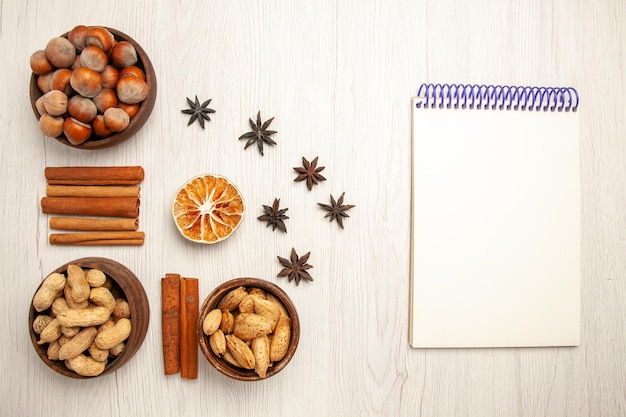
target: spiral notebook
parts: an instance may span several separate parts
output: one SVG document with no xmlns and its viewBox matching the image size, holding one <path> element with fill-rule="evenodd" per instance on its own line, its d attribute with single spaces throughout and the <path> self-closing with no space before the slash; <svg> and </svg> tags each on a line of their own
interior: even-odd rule
<svg viewBox="0 0 626 417">
<path fill-rule="evenodd" d="M 580 184 L 578 94 L 574 88 L 561 88 L 423 84 L 412 102 L 412 193 L 410 346 L 418 348 L 577 346 L 580 342 Z"/>
</svg>

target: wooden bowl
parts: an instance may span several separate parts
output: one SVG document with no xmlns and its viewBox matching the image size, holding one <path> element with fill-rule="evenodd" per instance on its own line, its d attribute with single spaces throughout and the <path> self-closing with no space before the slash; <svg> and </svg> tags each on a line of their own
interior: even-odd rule
<svg viewBox="0 0 626 417">
<path fill-rule="evenodd" d="M 198 322 L 198 337 L 201 350 L 208 362 L 221 373 L 232 378 L 243 381 L 256 381 L 266 379 L 277 374 L 287 365 L 294 355 L 298 345 L 300 334 L 300 326 L 298 314 L 293 303 L 286 293 L 279 287 L 272 283 L 258 278 L 237 278 L 223 283 L 214 289 L 205 300 L 200 310 Z M 262 378 L 253 371 L 231 365 L 213 352 L 209 345 L 209 338 L 203 331 L 203 320 L 209 312 L 217 307 L 220 300 L 230 291 L 241 286 L 249 289 L 255 287 L 272 294 L 283 303 L 291 319 L 291 338 L 287 353 L 284 358 L 268 367 L 266 378 Z"/>
<path fill-rule="evenodd" d="M 88 257 L 75 260 L 67 263 L 52 271 L 65 274 L 69 265 L 73 264 L 87 269 L 96 268 L 104 272 L 113 282 L 112 293 L 116 298 L 121 297 L 127 300 L 130 308 L 131 334 L 125 342 L 126 346 L 122 353 L 115 358 L 110 358 L 105 370 L 99 376 L 111 374 L 128 362 L 135 354 L 142 344 L 147 332 L 150 314 L 148 298 L 141 283 L 130 269 L 110 259 L 94 257 Z M 38 345 L 39 337 L 33 329 L 33 321 L 37 315 L 49 313 L 49 309 L 37 313 L 31 302 L 29 313 L 29 325 L 31 340 L 35 350 L 44 363 L 53 370 L 65 376 L 80 379 L 91 378 L 82 376 L 67 368 L 63 361 L 49 360 L 47 354 L 48 344 Z"/>
<path fill-rule="evenodd" d="M 63 134 L 55 138 L 58 141 L 73 148 L 85 150 L 93 150 L 112 147 L 129 139 L 146 123 L 155 105 L 157 90 L 157 84 L 156 75 L 152 64 L 147 54 L 141 46 L 133 39 L 129 36 L 115 29 L 106 27 L 114 36 L 117 41 L 125 40 L 132 44 L 137 52 L 138 60 L 136 66 L 140 68 L 144 71 L 149 89 L 148 95 L 145 100 L 141 103 L 139 109 L 125 130 L 105 138 L 100 138 L 94 134 L 86 141 L 78 145 L 71 144 Z M 37 100 L 43 95 L 37 86 L 37 75 L 32 73 L 30 80 L 30 96 L 31 106 L 38 121 L 40 117 L 35 104 Z M 67 38 L 69 32 L 60 36 Z"/>
</svg>

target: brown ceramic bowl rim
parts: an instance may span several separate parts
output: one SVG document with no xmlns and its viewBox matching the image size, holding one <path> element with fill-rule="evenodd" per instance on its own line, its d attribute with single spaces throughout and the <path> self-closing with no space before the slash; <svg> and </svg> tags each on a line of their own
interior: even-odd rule
<svg viewBox="0 0 626 417">
<path fill-rule="evenodd" d="M 94 139 L 93 134 L 90 139 L 78 145 L 71 144 L 63 134 L 54 139 L 70 147 L 83 150 L 94 150 L 112 147 L 129 139 L 140 130 L 148 119 L 154 107 L 156 101 L 157 87 L 157 83 L 155 71 L 150 59 L 144 49 L 132 38 L 126 34 L 118 30 L 104 26 L 88 26 L 91 27 L 101 27 L 110 31 L 118 41 L 123 40 L 127 41 L 133 45 L 136 50 L 139 59 L 136 65 L 144 71 L 149 89 L 148 96 L 141 104 L 137 112 L 130 122 L 129 126 L 123 131 L 101 139 Z M 36 100 L 43 95 L 37 86 L 36 81 L 37 75 L 31 72 L 30 85 L 30 96 L 31 106 L 37 120 L 41 117 L 36 107 Z M 59 36 L 67 38 L 69 31 Z"/>
<path fill-rule="evenodd" d="M 97 257 L 87 257 L 68 262 L 51 272 L 65 273 L 68 266 L 72 264 L 91 269 L 98 268 L 114 281 L 115 286 L 123 293 L 129 305 L 131 313 L 130 317 L 132 330 L 129 337 L 126 341 L 126 348 L 118 357 L 108 362 L 101 376 L 113 373 L 131 359 L 139 349 L 143 342 L 147 333 L 149 322 L 149 305 L 147 295 L 141 283 L 132 271 L 123 265 L 110 259 Z M 78 379 L 86 379 L 95 378 L 80 375 L 68 369 L 62 361 L 54 361 L 47 358 L 47 344 L 37 345 L 38 335 L 34 332 L 32 324 L 36 315 L 46 313 L 36 311 L 30 301 L 28 322 L 31 341 L 37 354 L 48 367 L 62 375 Z M 125 280 L 119 278 L 120 273 L 124 274 Z M 35 292 L 41 287 L 43 279 Z"/>
<path fill-rule="evenodd" d="M 259 381 L 266 380 L 280 372 L 287 365 L 294 355 L 299 342 L 300 332 L 300 326 L 298 313 L 292 301 L 283 289 L 268 281 L 258 278 L 245 277 L 232 279 L 221 284 L 214 289 L 205 299 L 200 310 L 197 329 L 199 341 L 202 353 L 209 363 L 222 374 L 235 379 L 243 381 Z M 205 316 L 211 310 L 215 308 L 220 299 L 229 291 L 240 286 L 260 288 L 276 296 L 283 304 L 289 313 L 291 320 L 291 336 L 289 348 L 285 357 L 268 368 L 266 378 L 262 378 L 253 371 L 233 366 L 228 363 L 214 354 L 209 345 L 208 336 L 204 333 L 202 324 Z"/>
</svg>

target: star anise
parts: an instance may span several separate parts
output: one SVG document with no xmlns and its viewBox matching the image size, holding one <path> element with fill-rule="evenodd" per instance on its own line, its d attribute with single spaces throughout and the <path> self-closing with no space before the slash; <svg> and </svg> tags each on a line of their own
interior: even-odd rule
<svg viewBox="0 0 626 417">
<path fill-rule="evenodd" d="M 310 255 L 310 252 L 299 258 L 294 248 L 292 248 L 290 260 L 277 256 L 278 260 L 284 268 L 279 273 L 276 277 L 288 277 L 289 282 L 295 279 L 296 285 L 299 285 L 300 280 L 304 279 L 309 281 L 313 281 L 313 277 L 306 271 L 314 267 L 306 263 Z"/>
<path fill-rule="evenodd" d="M 261 121 L 260 110 L 257 115 L 257 120 L 255 124 L 250 117 L 249 121 L 252 131 L 243 134 L 239 139 L 247 139 L 247 142 L 244 148 L 245 149 L 256 142 L 261 155 L 264 155 L 263 146 L 264 144 L 271 145 L 276 145 L 276 142 L 269 136 L 278 132 L 271 130 L 267 130 L 267 129 L 275 117 L 273 117 L 263 123 Z"/>
<path fill-rule="evenodd" d="M 281 231 L 285 233 L 287 232 L 284 220 L 288 219 L 290 218 L 284 214 L 289 208 L 279 209 L 279 199 L 275 199 L 272 206 L 263 205 L 264 210 L 264 214 L 258 217 L 258 220 L 263 221 L 267 221 L 267 227 L 272 226 L 273 232 L 277 228 Z"/>
<path fill-rule="evenodd" d="M 320 203 L 317 204 L 328 212 L 324 217 L 330 217 L 330 222 L 336 220 L 340 227 L 343 229 L 343 218 L 350 216 L 346 212 L 346 211 L 356 206 L 354 205 L 344 205 L 343 202 L 345 193 L 344 191 L 336 202 L 331 194 L 330 197 L 331 205 Z"/>
<path fill-rule="evenodd" d="M 292 168 L 299 174 L 293 181 L 302 181 L 306 180 L 306 183 L 309 190 L 311 190 L 313 186 L 319 184 L 320 181 L 324 181 L 327 179 L 319 173 L 326 167 L 317 167 L 318 157 L 315 157 L 310 163 L 306 158 L 302 157 L 302 161 L 303 167 L 296 167 Z"/>
<path fill-rule="evenodd" d="M 195 95 L 195 102 L 188 98 L 186 98 L 188 104 L 191 108 L 181 110 L 182 113 L 188 114 L 192 115 L 188 123 L 188 126 L 192 124 L 194 121 L 198 120 L 200 124 L 203 129 L 205 128 L 204 123 L 205 120 L 210 121 L 209 114 L 214 113 L 216 111 L 208 107 L 212 99 L 208 99 L 202 103 L 199 102 L 197 95 Z"/>
</svg>

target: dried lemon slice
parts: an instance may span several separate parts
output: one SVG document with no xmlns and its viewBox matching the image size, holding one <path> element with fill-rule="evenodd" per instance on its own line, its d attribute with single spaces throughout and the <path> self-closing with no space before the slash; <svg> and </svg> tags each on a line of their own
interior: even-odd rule
<svg viewBox="0 0 626 417">
<path fill-rule="evenodd" d="M 245 209 L 243 198 L 236 186 L 223 176 L 210 174 L 205 174 L 191 179 L 178 190 L 174 199 L 172 211 L 177 228 L 184 237 L 192 241 L 209 244 L 217 243 L 232 235 L 241 223 Z"/>
</svg>

